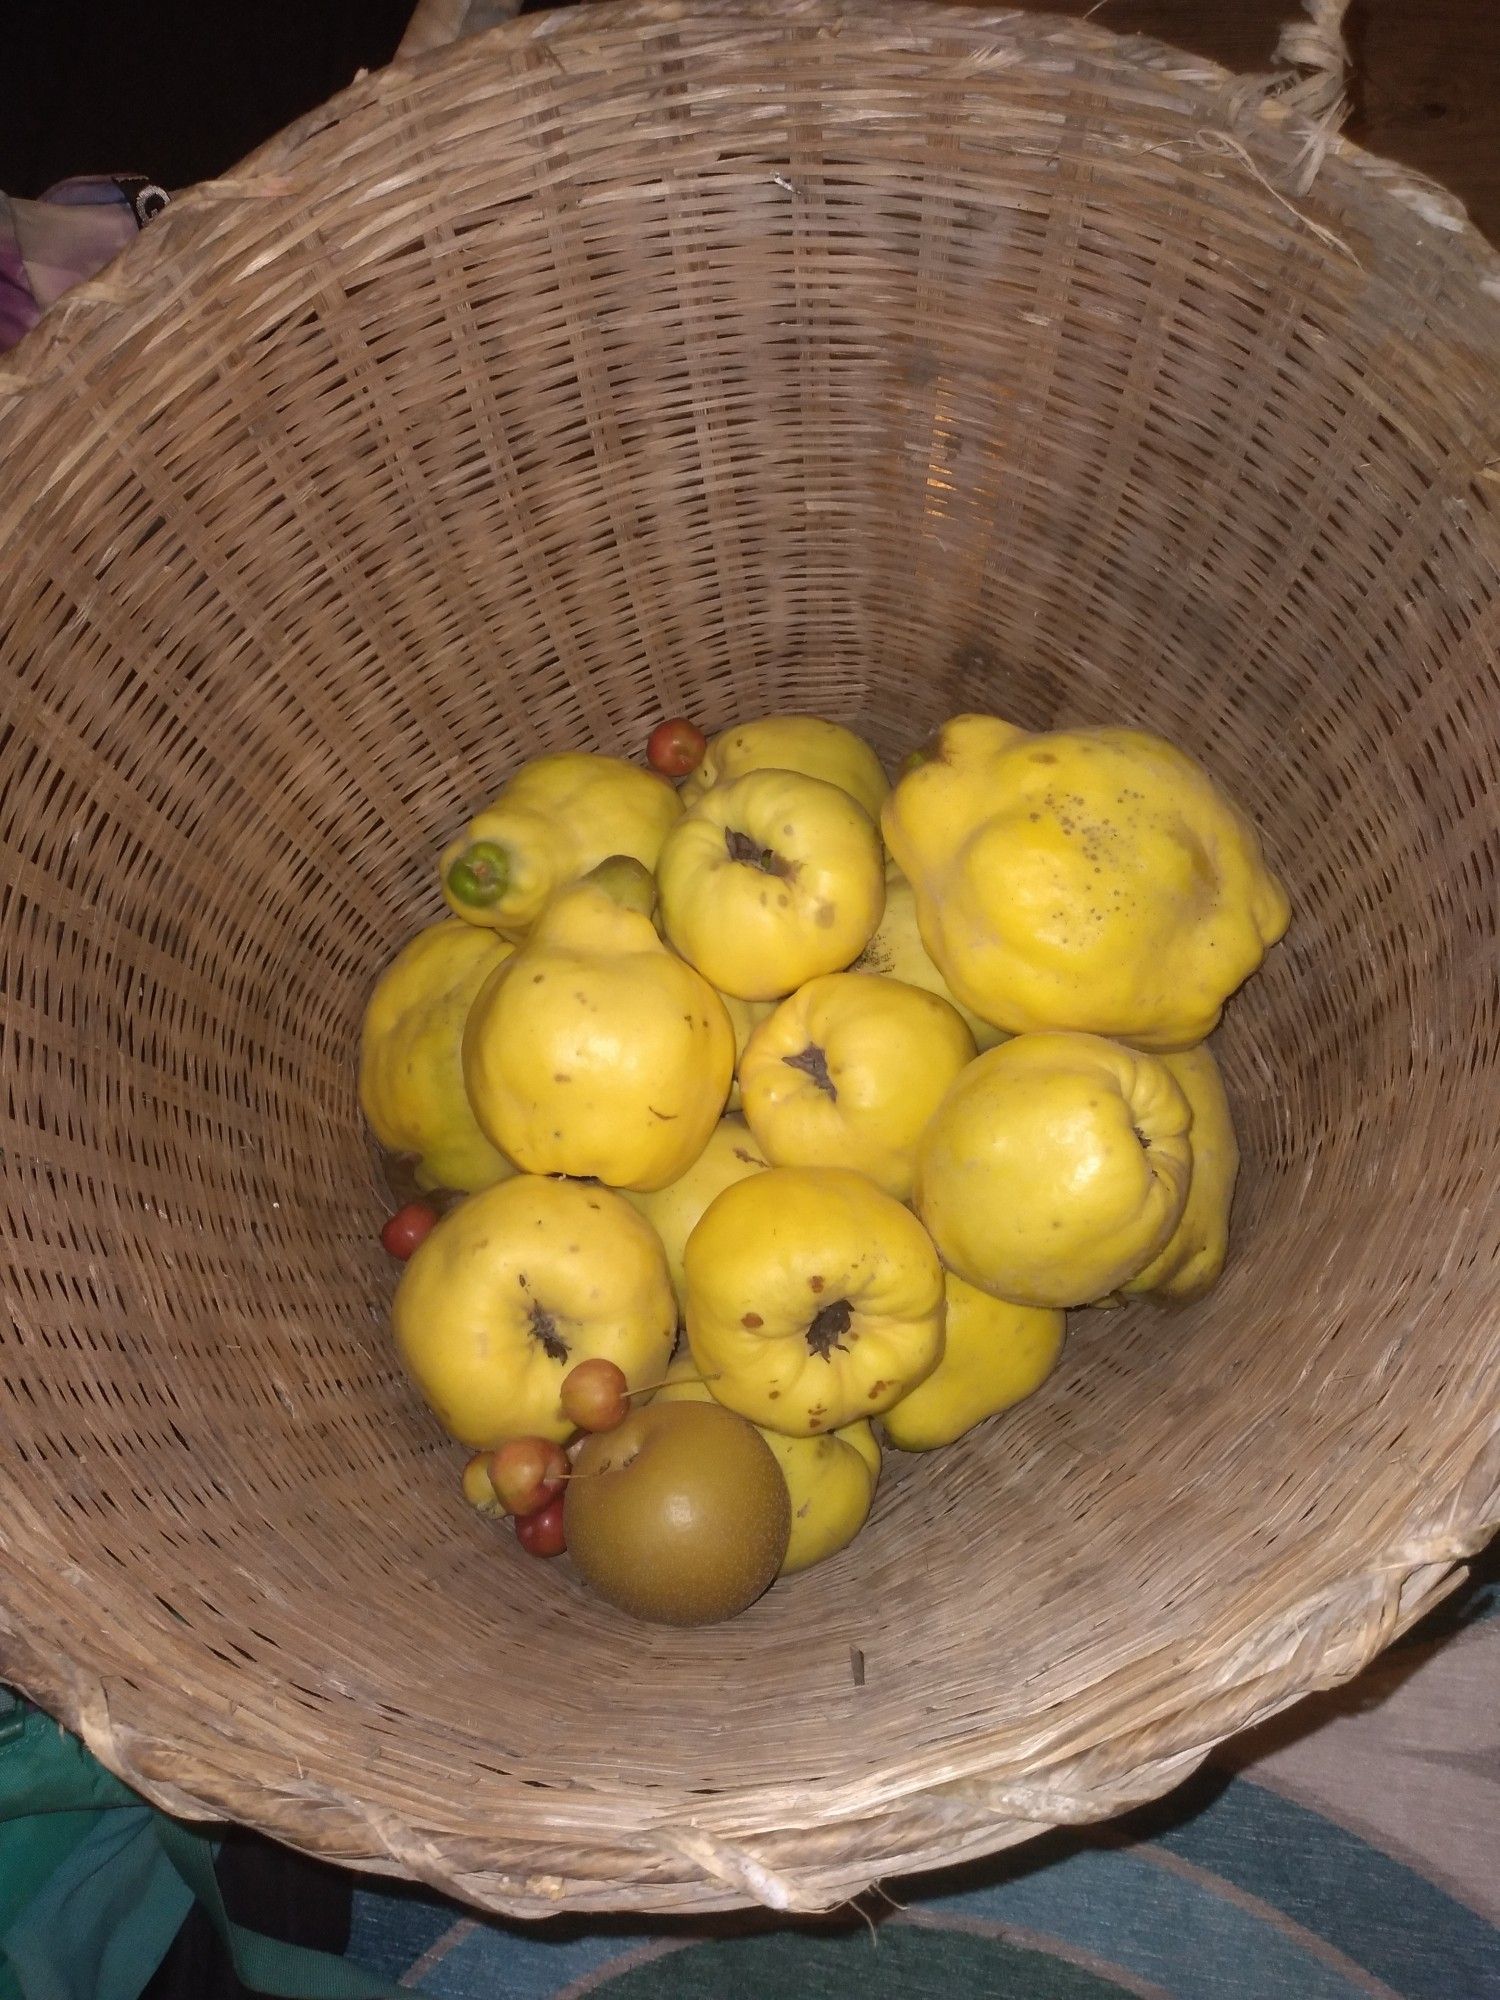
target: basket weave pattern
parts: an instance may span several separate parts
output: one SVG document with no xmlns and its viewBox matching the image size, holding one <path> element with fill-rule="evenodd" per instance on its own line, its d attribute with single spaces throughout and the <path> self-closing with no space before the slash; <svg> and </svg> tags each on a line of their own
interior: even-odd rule
<svg viewBox="0 0 1500 2000">
<path fill-rule="evenodd" d="M 304 1847 L 504 1909 L 824 1907 L 884 1875 L 976 1854 L 1161 1792 L 1227 1733 L 1354 1671 L 1433 1599 L 1500 1517 L 1496 880 L 1500 857 L 1500 268 L 1443 195 L 1336 144 L 1300 194 L 1296 122 L 1259 113 L 1230 77 L 1171 51 L 1017 13 L 774 4 L 700 14 L 630 4 L 538 17 L 360 83 L 225 180 L 187 194 L 100 280 L 66 301 L 0 373 L 0 839 L 0 1138 L 9 1315 L 0 1333 L 0 1668 L 76 1726 L 108 1764 L 171 1810 L 243 1819 Z M 954 709 L 990 705 L 1019 722 L 1131 720 L 1193 747 L 1258 819 L 1295 899 L 1294 931 L 1229 1015 L 1220 1046 L 1247 1158 L 1230 1270 L 1201 1306 L 1080 1317 L 1061 1373 L 1016 1415 L 917 1465 L 890 1458 L 874 1521 L 842 1559 L 783 1584 L 735 1625 L 687 1634 L 630 1626 L 460 1508 L 454 1455 L 392 1366 L 376 1169 L 354 1103 L 356 1024 L 373 973 L 435 905 L 435 851 L 522 756 L 581 743 L 632 752 L 663 713 L 723 722 L 792 704 L 858 721 L 892 757 Z"/>
</svg>

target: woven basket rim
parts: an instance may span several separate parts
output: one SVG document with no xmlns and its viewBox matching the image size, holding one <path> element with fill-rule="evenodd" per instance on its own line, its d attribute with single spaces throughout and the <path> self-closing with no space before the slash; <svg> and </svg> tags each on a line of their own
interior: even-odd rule
<svg viewBox="0 0 1500 2000">
<path fill-rule="evenodd" d="M 1071 1819 L 1092 1820 L 1161 1795 L 1226 1736 L 1264 1719 L 1311 1690 L 1347 1680 L 1454 1585 L 1454 1569 L 1500 1526 L 1500 1453 L 1493 1414 L 1475 1413 L 1464 1464 L 1445 1492 L 1422 1495 L 1421 1515 L 1379 1524 L 1367 1568 L 1317 1579 L 1284 1561 L 1264 1574 L 1282 1585 L 1281 1604 L 1250 1629 L 1238 1625 L 1203 1634 L 1206 1661 L 1189 1689 L 1148 1637 L 1128 1661 L 1136 1689 L 1155 1688 L 1154 1761 L 1136 1766 L 1103 1725 L 1081 1747 L 1062 1734 L 1031 1747 L 1024 1778 L 1012 1779 L 1016 1752 L 976 1732 L 942 1771 L 904 1769 L 870 1773 L 856 1795 L 820 1799 L 819 1824 L 853 1823 L 879 1803 L 911 1795 L 982 1800 L 1021 1829 L 1011 1838 Z M 171 279 L 172 259 L 204 216 L 295 194 L 295 171 L 318 139 L 406 91 L 413 80 L 476 65 L 501 52 L 543 45 L 555 51 L 608 29 L 705 22 L 849 24 L 915 38 L 937 31 L 993 48 L 998 37 L 1028 53 L 1149 69 L 1176 85 L 1223 95 L 1226 121 L 1268 178 L 1277 174 L 1304 131 L 1251 80 L 1154 40 L 1028 11 L 960 8 L 937 0 L 859 5 L 847 0 L 730 0 L 688 5 L 675 0 L 595 0 L 583 9 L 518 17 L 479 36 L 364 77 L 259 147 L 234 173 L 187 190 L 97 278 L 68 295 L 14 351 L 0 374 L 0 441 L 25 408 L 23 391 L 66 370 L 75 349 L 97 338 L 99 316 L 147 307 Z M 194 1817 L 241 1817 L 244 1801 L 194 1754 L 114 1724 L 106 1695 L 46 1633 L 20 1634 L 0 1611 L 8 1665 L 16 1680 L 69 1723 L 108 1767 L 167 1810 Z M 396 1864 L 417 1878 L 452 1887 L 419 1833 L 365 1811 L 356 1800 L 281 1779 L 258 1794 L 257 1821 L 285 1841 L 374 1868 Z M 1447 190 L 1344 139 L 1333 141 L 1323 172 L 1353 171 L 1389 202 L 1397 232 L 1438 231 L 1474 268 L 1476 289 L 1492 300 L 1500 333 L 1500 257 Z M 754 1899 L 787 1909 L 824 1907 L 678 1814 L 653 1810 L 630 1793 L 639 1820 L 669 1852 L 690 1857 L 725 1889 L 696 1907 L 736 1907 Z M 475 1897 L 526 1915 L 547 1905 L 492 1893 Z M 586 1793 L 606 1803 L 623 1795 L 589 1782 Z M 1319 1638 L 1312 1657 L 1295 1639 L 1311 1631 Z M 308 1836 L 309 1806 L 321 1817 L 318 1839 Z M 1069 1778 L 1087 1770 L 1088 1788 L 1070 1792 Z M 371 1858 L 350 1854 L 362 1840 Z"/>
<path fill-rule="evenodd" d="M 71 290 L 20 340 L 0 367 L 0 436 L 8 403 L 66 367 L 70 349 L 95 313 L 121 307 L 150 292 L 182 235 L 199 216 L 225 204 L 250 203 L 286 195 L 286 172 L 309 142 L 374 106 L 414 78 L 503 49 L 562 45 L 591 35 L 594 23 L 613 26 L 820 20 L 836 31 L 845 20 L 863 28 L 880 21 L 910 38 L 939 26 L 963 28 L 1097 61 L 1127 61 L 1176 83 L 1220 92 L 1238 137 L 1253 151 L 1258 143 L 1267 150 L 1267 168 L 1280 166 L 1274 148 L 1308 138 L 1311 129 L 1267 94 L 1275 78 L 1243 74 L 1149 35 L 1120 33 L 1043 10 L 972 7 L 950 0 L 718 0 L 587 0 L 586 6 L 526 13 L 466 38 L 364 74 L 252 150 L 231 173 L 198 183 L 175 195 L 167 207 L 96 276 Z M 1327 159 L 1362 176 L 1393 205 L 1453 238 L 1476 267 L 1475 290 L 1494 302 L 1500 329 L 1500 250 L 1474 224 L 1461 200 L 1443 185 L 1338 133 L 1329 139 Z"/>
</svg>

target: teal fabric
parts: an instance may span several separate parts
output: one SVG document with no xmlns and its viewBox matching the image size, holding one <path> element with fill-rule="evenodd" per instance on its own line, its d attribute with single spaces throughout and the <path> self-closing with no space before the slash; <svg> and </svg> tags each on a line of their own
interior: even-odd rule
<svg viewBox="0 0 1500 2000">
<path fill-rule="evenodd" d="M 193 1897 L 156 1845 L 150 1809 L 92 1758 L 82 1744 L 37 1710 L 0 1690 L 0 2000 L 135 2000 L 186 1916 Z"/>
<path fill-rule="evenodd" d="M 80 1742 L 39 1711 L 0 1689 L 0 2000 L 137 2000 L 196 1900 L 204 1906 L 245 1986 L 281 2000 L 392 2000 L 409 1993 L 339 1957 L 270 1939 L 230 1922 L 214 1871 L 211 1840 L 154 1810 L 100 1765 Z"/>
<path fill-rule="evenodd" d="M 87 1832 L 3 1936 L 3 1949 L 21 2000 L 137 2000 L 188 1914 L 194 1895 L 158 1842 L 153 1810 L 138 1803 L 94 1813 Z M 25 1831 L 28 1821 L 11 1821 L 0 1835 L 0 1867 L 6 1838 Z"/>
<path fill-rule="evenodd" d="M 137 1797 L 92 1757 L 83 1744 L 38 1710 L 6 1690 L 0 1689 L 0 1823 L 26 1817 L 137 1805 Z M 0 1896 L 8 1885 L 0 1875 Z"/>
<path fill-rule="evenodd" d="M 19 1990 L 7 1967 L 4 1939 L 14 1923 L 57 1870 L 89 1835 L 99 1817 L 93 1812 L 58 1812 L 31 1821 L 24 1844 L 0 1838 L 0 1950 L 0 2000 L 16 2000 Z"/>
<path fill-rule="evenodd" d="M 268 1938 L 229 1921 L 205 1843 L 179 1824 L 158 1816 L 157 1835 L 162 1847 L 209 1916 L 228 1949 L 241 1982 L 254 1990 L 286 2000 L 410 2000 L 411 1987 L 398 1988 L 340 1957 Z"/>
</svg>

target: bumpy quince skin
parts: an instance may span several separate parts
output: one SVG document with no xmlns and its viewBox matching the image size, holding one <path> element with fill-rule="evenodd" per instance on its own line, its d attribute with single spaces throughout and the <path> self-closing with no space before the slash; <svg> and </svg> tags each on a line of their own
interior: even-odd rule
<svg viewBox="0 0 1500 2000">
<path fill-rule="evenodd" d="M 676 1339 L 677 1309 L 660 1244 L 650 1226 L 621 1197 L 602 1187 L 522 1175 L 471 1196 L 434 1227 L 409 1260 L 394 1295 L 393 1318 L 399 1353 L 413 1381 L 447 1432 L 472 1449 L 490 1449 L 513 1437 L 533 1435 L 563 1442 L 573 1433 L 560 1402 L 563 1378 L 581 1360 L 599 1357 L 616 1362 L 634 1388 L 659 1381 Z"/>
<path fill-rule="evenodd" d="M 820 779 L 842 788 L 876 820 L 891 786 L 870 744 L 842 725 L 812 715 L 790 714 L 763 718 L 724 731 L 710 742 L 702 762 L 679 789 L 685 805 L 690 805 L 714 785 L 731 781 L 753 770 L 785 769 Z"/>
<path fill-rule="evenodd" d="M 557 896 L 525 942 L 482 988 L 470 1011 L 463 1044 L 464 1077 L 476 1117 L 491 1140 L 528 1172 L 598 1179 L 619 1188 L 657 1189 L 680 1177 L 701 1153 L 725 1105 L 735 1056 L 732 1028 L 719 997 L 702 977 L 664 947 L 644 907 L 625 907 L 601 878 L 613 862 Z"/>
<path fill-rule="evenodd" d="M 629 855 L 653 870 L 665 835 L 683 813 L 675 789 L 661 777 L 619 759 L 587 752 L 564 752 L 533 759 L 513 774 L 493 801 L 441 855 L 440 870 L 444 899 L 459 918 L 518 938 L 526 932 L 554 894 L 610 856 Z"/>
<path fill-rule="evenodd" d="M 712 1200 L 728 1186 L 768 1167 L 770 1163 L 761 1153 L 742 1116 L 726 1115 L 715 1127 L 701 1153 L 680 1177 L 656 1191 L 626 1192 L 626 1197 L 655 1228 L 667 1255 L 668 1267 L 680 1301 L 684 1295 L 683 1253 L 688 1238 Z"/>
<path fill-rule="evenodd" d="M 1178 1225 L 1160 1254 L 1120 1288 L 1121 1296 L 1153 1295 L 1180 1304 L 1203 1296 L 1217 1281 L 1227 1256 L 1229 1219 L 1239 1163 L 1239 1152 L 1228 1101 L 1217 1063 L 1207 1045 L 1190 1050 L 1163 1054 L 1161 1059 L 1180 1087 L 1192 1112 L 1190 1135 L 1191 1168 L 1186 1202 Z"/>
<path fill-rule="evenodd" d="M 891 862 L 887 863 L 885 905 L 879 926 L 850 971 L 896 979 L 939 996 L 957 1009 L 980 1051 L 996 1045 L 1005 1038 L 1004 1032 L 960 1004 L 936 967 L 922 941 L 916 914 L 915 894 L 911 885 Z"/>
<path fill-rule="evenodd" d="M 773 1168 L 740 1181 L 715 1198 L 689 1237 L 684 1255 L 686 1324 L 692 1355 L 716 1399 L 755 1423 L 799 1437 L 831 1431 L 886 1409 L 935 1368 L 942 1351 L 943 1275 L 932 1242 L 912 1213 L 861 1175 L 843 1168 Z"/>
<path fill-rule="evenodd" d="M 1216 1024 L 1225 998 L 1255 969 L 1289 922 L 1287 895 L 1263 862 L 1257 833 L 1191 758 L 1158 737 L 1121 728 L 1092 728 L 1032 734 L 989 715 L 953 718 L 889 796 L 882 817 L 891 857 L 913 884 L 922 941 L 960 1002 L 1009 1032 L 1069 1028 L 1118 1037 L 1151 1049 L 1183 1048 L 1201 1041 Z"/>
<path fill-rule="evenodd" d="M 902 1450 L 928 1450 L 951 1443 L 977 1423 L 1007 1409 L 1035 1392 L 1055 1368 L 1064 1344 L 1065 1316 L 1060 1310 L 1016 1305 L 996 1298 L 949 1272 L 946 1276 L 946 1310 L 944 1355 L 933 1373 L 886 1413 L 883 1422 L 888 1441 Z"/>
<path fill-rule="evenodd" d="M 1162 1059 L 1097 1036 L 1056 1033 L 1019 1036 L 977 1058 L 956 1081 L 919 1141 L 913 1202 L 948 1267 L 981 1289 L 1018 1304 L 1063 1308 L 1092 1301 L 1126 1283 L 1165 1247 L 1184 1210 L 1190 1173 L 1190 1106 Z"/>
<path fill-rule="evenodd" d="M 663 929 L 673 946 L 722 992 L 750 1000 L 777 999 L 819 974 L 847 966 L 865 946 L 879 921 L 884 899 L 884 862 L 879 833 L 869 814 L 837 786 L 799 773 L 773 769 L 752 772 L 706 791 L 667 836 L 657 867 Z"/>
<path fill-rule="evenodd" d="M 878 1482 L 881 1460 L 880 1448 L 870 1423 L 862 1420 L 831 1433 L 797 1438 L 763 1427 L 757 1427 L 777 1459 L 789 1491 L 792 1530 L 787 1551 L 778 1574 L 784 1576 L 824 1560 L 852 1542 L 868 1516 Z M 714 1401 L 711 1390 L 698 1376 L 690 1352 L 674 1360 L 656 1400 Z"/>
<path fill-rule="evenodd" d="M 952 1082 L 975 1055 L 975 1042 L 953 1006 L 934 994 L 893 979 L 836 972 L 809 981 L 780 1004 L 752 1034 L 740 1066 L 744 1116 L 768 1158 L 776 1164 L 844 1166 L 859 1170 L 900 1201 L 911 1196 L 915 1143 Z"/>
<path fill-rule="evenodd" d="M 472 1001 L 489 976 L 510 955 L 511 945 L 495 935 L 451 919 L 424 928 L 404 946 L 378 980 L 364 1014 L 361 1038 L 359 1093 L 363 1112 L 377 1141 L 394 1153 L 416 1156 L 415 1177 L 420 1187 L 476 1191 L 515 1171 L 511 1162 L 491 1144 L 475 1120 L 465 1089 L 461 1059 L 462 1036 Z"/>
</svg>

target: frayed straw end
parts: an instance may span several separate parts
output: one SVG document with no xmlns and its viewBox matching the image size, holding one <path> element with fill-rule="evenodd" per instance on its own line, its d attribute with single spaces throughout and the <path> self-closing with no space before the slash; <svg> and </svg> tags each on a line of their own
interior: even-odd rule
<svg viewBox="0 0 1500 2000">
<path fill-rule="evenodd" d="M 1346 120 L 1350 108 L 1345 86 L 1349 58 L 1342 25 L 1350 0 L 1302 0 L 1307 18 L 1287 22 L 1276 44 L 1275 61 L 1284 67 L 1273 77 L 1267 94 L 1306 125 L 1306 135 L 1292 173 L 1292 192 L 1307 194 L 1331 145 Z"/>
</svg>

